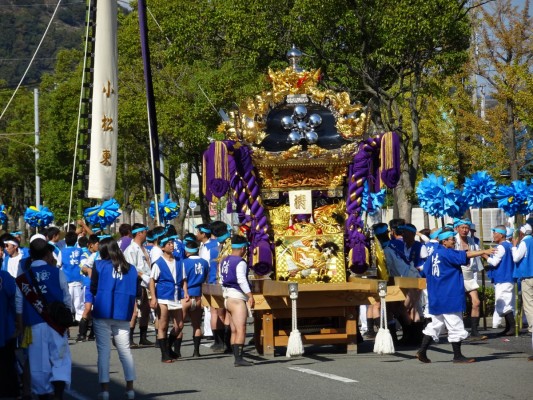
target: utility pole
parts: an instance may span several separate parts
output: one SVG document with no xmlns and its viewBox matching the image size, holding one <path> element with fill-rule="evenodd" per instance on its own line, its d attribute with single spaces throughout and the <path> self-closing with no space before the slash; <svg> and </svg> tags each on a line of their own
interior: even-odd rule
<svg viewBox="0 0 533 400">
<path fill-rule="evenodd" d="M 166 191 L 165 184 L 165 180 L 163 176 L 165 169 L 164 165 L 163 148 L 162 144 L 160 144 L 159 149 L 160 173 L 160 187 L 161 197 L 163 200 Z"/>
<path fill-rule="evenodd" d="M 34 119 L 35 141 L 34 149 L 35 161 L 35 206 L 38 208 L 40 205 L 40 201 L 41 195 L 40 193 L 41 189 L 39 172 L 38 165 L 40 156 L 39 151 L 40 132 L 39 127 L 39 91 L 36 87 L 34 90 Z"/>
</svg>

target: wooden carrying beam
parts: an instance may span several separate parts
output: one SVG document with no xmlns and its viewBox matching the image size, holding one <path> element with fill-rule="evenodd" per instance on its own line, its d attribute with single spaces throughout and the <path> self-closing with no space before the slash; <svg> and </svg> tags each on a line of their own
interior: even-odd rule
<svg viewBox="0 0 533 400">
<path fill-rule="evenodd" d="M 297 305 L 299 319 L 310 318 L 335 318 L 337 327 L 321 327 L 308 333 L 302 330 L 302 340 L 304 344 L 316 344 L 320 345 L 331 344 L 346 346 L 347 353 L 357 353 L 357 343 L 356 339 L 358 326 L 359 305 L 372 304 L 380 300 L 377 291 L 377 279 L 351 278 L 345 283 L 334 283 L 307 285 L 303 284 L 299 285 Z M 283 328 L 275 329 L 275 320 L 287 320 L 291 318 L 291 302 L 289 298 L 288 282 L 265 280 L 252 280 L 251 284 L 255 299 L 254 320 L 254 338 L 258 352 L 266 357 L 274 357 L 275 346 L 287 346 L 288 339 L 290 332 Z M 405 300 L 405 292 L 410 289 L 425 289 L 425 280 L 414 278 L 396 278 L 394 286 L 388 286 L 386 301 L 391 302 Z M 223 291 L 221 285 L 203 284 L 203 305 L 218 308 L 224 308 Z"/>
</svg>

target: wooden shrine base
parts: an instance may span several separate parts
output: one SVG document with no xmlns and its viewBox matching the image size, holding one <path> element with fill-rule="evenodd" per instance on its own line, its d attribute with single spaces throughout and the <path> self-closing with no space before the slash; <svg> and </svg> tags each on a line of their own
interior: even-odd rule
<svg viewBox="0 0 533 400">
<path fill-rule="evenodd" d="M 320 322 L 315 326 L 307 327 L 301 326 L 302 343 L 306 344 L 329 345 L 338 345 L 345 346 L 348 354 L 357 354 L 357 343 L 356 339 L 358 326 L 359 305 L 372 304 L 379 300 L 377 293 L 377 280 L 360 278 L 351 278 L 349 282 L 341 283 L 315 284 L 311 285 L 302 284 L 298 286 L 297 314 L 299 331 L 301 321 L 315 320 Z M 254 319 L 254 338 L 257 351 L 266 357 L 274 357 L 275 347 L 286 347 L 290 333 L 292 311 L 287 282 L 267 280 L 254 280 L 251 282 L 255 300 Z M 221 285 L 203 284 L 203 305 L 218 308 L 224 308 L 224 302 Z M 386 301 L 404 301 L 405 297 L 401 286 L 388 286 Z M 415 280 L 402 282 L 402 285 L 412 288 L 423 286 L 419 279 L 411 278 L 401 278 Z M 327 321 L 331 326 L 324 326 L 320 321 Z"/>
</svg>

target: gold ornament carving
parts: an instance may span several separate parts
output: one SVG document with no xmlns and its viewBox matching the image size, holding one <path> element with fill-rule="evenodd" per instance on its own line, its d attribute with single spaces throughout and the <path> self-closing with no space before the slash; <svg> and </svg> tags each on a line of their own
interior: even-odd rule
<svg viewBox="0 0 533 400">
<path fill-rule="evenodd" d="M 225 133 L 226 139 L 242 141 L 253 146 L 259 145 L 266 136 L 265 130 L 268 113 L 277 106 L 284 103 L 287 97 L 291 95 L 307 95 L 312 103 L 321 105 L 330 109 L 336 120 L 336 127 L 340 135 L 346 140 L 361 140 L 369 122 L 369 115 L 363 112 L 361 104 L 351 104 L 349 93 L 345 92 L 338 93 L 331 90 L 322 90 L 317 87 L 320 80 L 321 73 L 320 69 L 298 72 L 289 67 L 281 71 L 275 71 L 269 70 L 269 77 L 272 83 L 273 90 L 242 101 L 237 111 L 229 112 L 229 120 L 222 123 L 217 129 L 219 133 Z M 294 146 L 301 150 L 300 146 Z"/>
</svg>

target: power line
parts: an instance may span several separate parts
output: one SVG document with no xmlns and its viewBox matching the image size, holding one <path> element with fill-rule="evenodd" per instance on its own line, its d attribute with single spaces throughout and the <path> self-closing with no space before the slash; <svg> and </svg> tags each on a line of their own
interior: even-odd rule
<svg viewBox="0 0 533 400">
<path fill-rule="evenodd" d="M 26 61 L 31 59 L 31 57 L 27 57 L 29 58 L 0 58 L 0 62 L 9 61 Z M 48 57 L 44 58 L 34 58 L 34 60 L 54 60 L 57 58 L 55 57 Z"/>
<path fill-rule="evenodd" d="M 39 3 L 37 4 L 0 4 L 0 7 L 28 7 L 43 7 L 41 6 L 50 7 L 54 7 L 54 5 L 53 4 L 43 3 Z M 63 4 L 60 6 L 67 6 L 72 5 L 83 4 L 86 2 L 84 1 L 75 1 L 77 2 L 72 2 Z"/>
<path fill-rule="evenodd" d="M 43 42 L 55 16 L 61 3 L 61 0 L 59 0 L 55 8 L 50 20 L 40 41 L 33 55 L 31 60 L 26 69 L 20 81 L 5 107 L 0 115 L 0 119 L 1 121 L 5 113 L 9 107 L 11 103 L 28 72 Z"/>
</svg>

